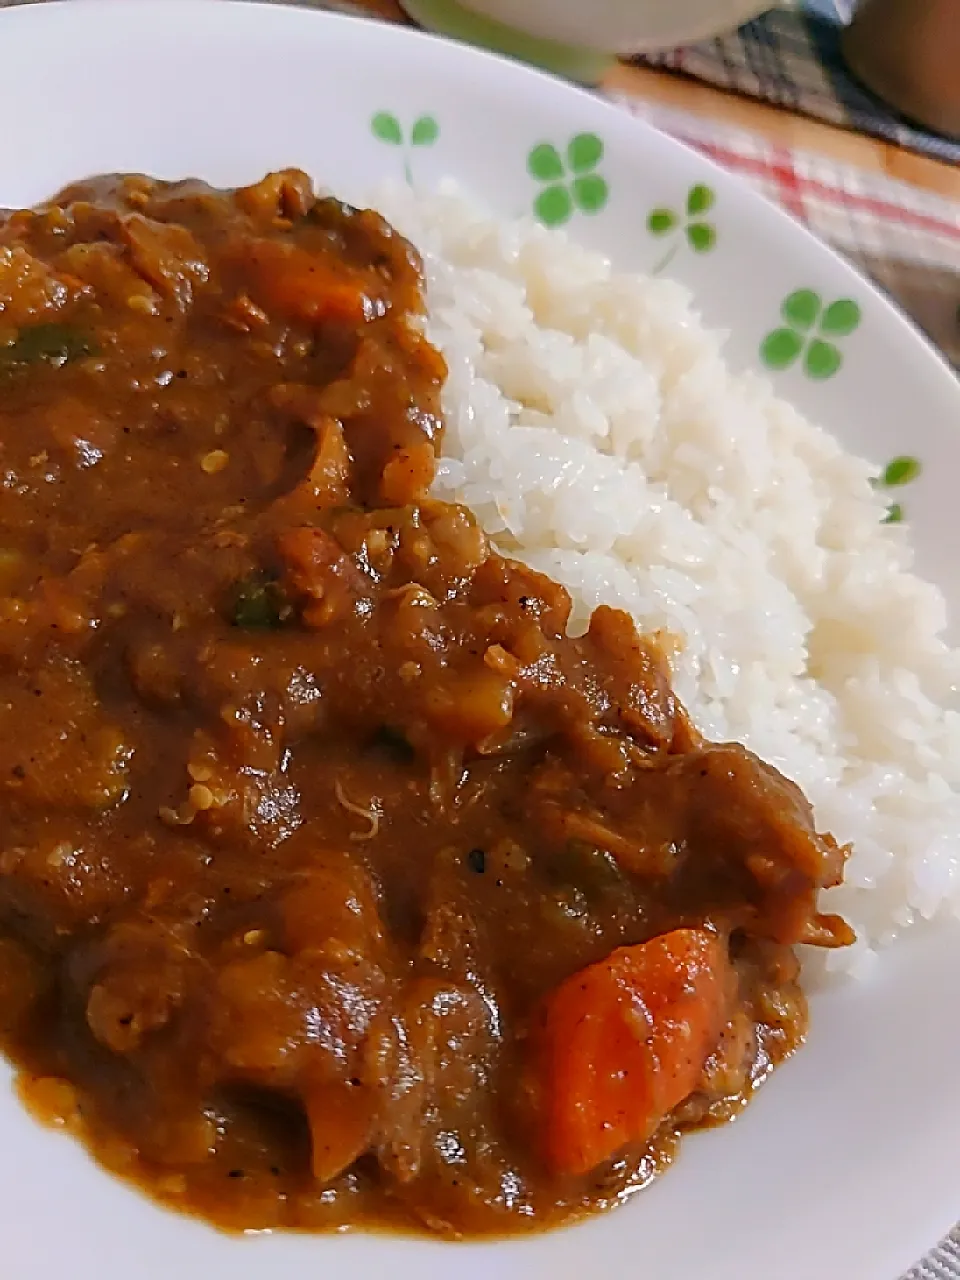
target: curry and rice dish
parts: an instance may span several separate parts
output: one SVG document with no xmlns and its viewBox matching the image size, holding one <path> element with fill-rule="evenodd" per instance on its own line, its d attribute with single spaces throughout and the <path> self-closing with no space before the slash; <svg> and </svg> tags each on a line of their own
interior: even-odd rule
<svg viewBox="0 0 960 1280">
<path fill-rule="evenodd" d="M 470 510 L 431 495 L 443 426 L 444 361 L 425 336 L 419 255 L 379 216 L 321 197 L 293 170 L 233 192 L 127 176 L 77 183 L 37 210 L 5 214 L 0 232 L 0 530 L 0 814 L 0 1030 L 28 1106 L 76 1134 L 106 1166 L 166 1202 L 230 1229 L 394 1225 L 468 1236 L 543 1228 L 617 1203 L 668 1164 L 681 1131 L 731 1119 L 805 1034 L 796 947 L 843 947 L 853 932 L 817 905 L 821 889 L 841 881 L 846 849 L 818 831 L 801 791 L 745 748 L 702 740 L 672 690 L 665 637 L 640 636 L 628 613 L 601 605 L 581 636 L 569 633 L 570 595 L 546 576 L 495 551 Z"/>
</svg>

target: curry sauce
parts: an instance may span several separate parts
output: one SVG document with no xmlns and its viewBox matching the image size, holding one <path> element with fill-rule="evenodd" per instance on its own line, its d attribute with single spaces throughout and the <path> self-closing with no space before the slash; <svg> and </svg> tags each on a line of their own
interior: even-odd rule
<svg viewBox="0 0 960 1280">
<path fill-rule="evenodd" d="M 807 1020 L 794 947 L 849 942 L 844 922 L 817 912 L 818 891 L 840 881 L 845 851 L 818 832 L 798 788 L 741 747 L 702 742 L 672 692 L 667 659 L 624 613 L 600 607 L 583 636 L 568 635 L 571 602 L 563 588 L 493 549 L 469 510 L 429 496 L 442 430 L 443 359 L 423 335 L 423 281 L 417 252 L 377 215 L 315 195 L 305 175 L 289 170 L 234 192 L 123 175 L 78 183 L 38 209 L 4 214 L 0 238 L 0 1034 L 32 1109 L 76 1134 L 107 1167 L 164 1201 L 228 1229 L 411 1226 L 453 1236 L 537 1230 L 618 1202 L 669 1162 L 679 1131 L 733 1117 L 772 1068 L 801 1042 Z"/>
</svg>

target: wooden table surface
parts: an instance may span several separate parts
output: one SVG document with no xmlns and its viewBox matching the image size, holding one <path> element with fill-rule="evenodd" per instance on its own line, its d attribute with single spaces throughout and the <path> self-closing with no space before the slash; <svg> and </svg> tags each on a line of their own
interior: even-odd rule
<svg viewBox="0 0 960 1280">
<path fill-rule="evenodd" d="M 818 152 L 843 162 L 960 200 L 960 167 L 924 157 L 880 140 L 831 126 L 785 110 L 717 89 L 673 73 L 620 65 L 608 76 L 604 86 L 757 132 L 785 146 Z M 395 0 L 353 0 L 386 20 L 406 21 Z"/>
</svg>

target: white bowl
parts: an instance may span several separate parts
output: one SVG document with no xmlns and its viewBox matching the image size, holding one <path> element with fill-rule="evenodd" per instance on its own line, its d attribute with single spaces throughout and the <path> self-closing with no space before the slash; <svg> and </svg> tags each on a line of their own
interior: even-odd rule
<svg viewBox="0 0 960 1280">
<path fill-rule="evenodd" d="M 655 0 L 542 0 L 463 0 L 463 7 L 536 37 L 596 50 L 627 54 L 705 39 L 730 31 L 770 6 L 759 0 Z"/>
<path fill-rule="evenodd" d="M 731 31 L 770 6 L 759 0 L 550 0 L 400 0 L 412 18 L 429 29 L 525 60 L 580 80 L 598 80 L 613 56 L 653 51 L 712 37 Z"/>
</svg>

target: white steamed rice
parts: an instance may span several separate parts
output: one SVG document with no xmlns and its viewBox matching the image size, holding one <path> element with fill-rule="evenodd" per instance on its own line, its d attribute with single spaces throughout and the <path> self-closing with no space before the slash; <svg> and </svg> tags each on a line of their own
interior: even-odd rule
<svg viewBox="0 0 960 1280">
<path fill-rule="evenodd" d="M 954 706 L 960 656 L 944 642 L 945 604 L 938 590 L 911 573 L 911 552 L 904 529 L 883 524 L 884 503 L 868 483 L 874 469 L 803 418 L 754 374 L 732 374 L 723 360 L 721 336 L 704 329 L 685 288 L 669 281 L 617 274 L 605 259 L 527 221 L 497 222 L 465 202 L 452 188 L 427 196 L 395 188 L 380 192 L 376 205 L 422 250 L 428 275 L 429 331 L 450 364 L 445 399 L 448 427 L 436 491 L 471 506 L 501 549 L 548 573 L 571 590 L 579 626 L 602 601 L 629 609 L 644 630 L 666 629 L 683 640 L 673 663 L 675 684 L 700 730 L 712 739 L 741 741 L 801 785 L 817 809 L 818 826 L 855 845 L 843 886 L 826 895 L 825 908 L 843 912 L 859 933 L 857 947 L 831 955 L 830 966 L 864 974 L 880 947 L 919 918 L 960 910 L 960 716 Z"/>
</svg>

